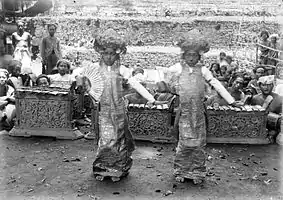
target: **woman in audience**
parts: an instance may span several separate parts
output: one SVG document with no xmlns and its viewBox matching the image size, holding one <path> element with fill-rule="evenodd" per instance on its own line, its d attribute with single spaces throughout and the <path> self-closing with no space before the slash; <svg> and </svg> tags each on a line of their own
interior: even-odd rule
<svg viewBox="0 0 283 200">
<path fill-rule="evenodd" d="M 57 68 L 58 72 L 57 74 L 48 75 L 48 76 L 50 79 L 50 87 L 64 87 L 62 88 L 68 87 L 66 88 L 70 87 L 75 80 L 75 78 L 70 74 L 69 73 L 71 66 L 69 62 L 66 60 L 62 59 L 58 61 L 56 65 L 56 70 Z"/>
<path fill-rule="evenodd" d="M 216 63 L 212 63 L 210 69 L 210 70 L 215 78 L 217 78 L 221 76 L 220 64 Z"/>
</svg>

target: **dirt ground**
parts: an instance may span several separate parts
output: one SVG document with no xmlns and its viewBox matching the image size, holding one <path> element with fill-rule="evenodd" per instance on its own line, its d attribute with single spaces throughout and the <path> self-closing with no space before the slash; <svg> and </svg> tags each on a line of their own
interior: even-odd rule
<svg viewBox="0 0 283 200">
<path fill-rule="evenodd" d="M 93 199 L 174 199 L 179 200 L 186 199 L 202 200 L 225 199 L 283 199 L 283 159 L 282 147 L 275 145 L 207 145 L 209 174 L 204 184 L 197 186 L 190 182 L 186 183 L 177 183 L 172 175 L 174 152 L 174 145 L 155 144 L 147 142 L 137 142 L 137 148 L 133 155 L 134 164 L 128 177 L 119 182 L 113 183 L 111 181 L 97 182 L 92 175 L 92 163 L 94 159 L 96 146 L 93 141 L 82 139 L 73 141 L 57 140 L 50 138 L 34 137 L 30 138 L 12 137 L 5 134 L 0 136 L 1 168 L 0 176 L 1 180 L 0 199 L 22 200 L 41 199 L 80 199 L 84 200 Z"/>
</svg>

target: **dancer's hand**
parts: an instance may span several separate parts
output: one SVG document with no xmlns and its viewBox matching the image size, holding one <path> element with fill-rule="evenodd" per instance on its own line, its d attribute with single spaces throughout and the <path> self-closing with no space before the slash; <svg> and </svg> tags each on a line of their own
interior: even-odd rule
<svg viewBox="0 0 283 200">
<path fill-rule="evenodd" d="M 166 104 L 170 103 L 167 101 L 155 101 L 151 103 L 149 102 L 146 104 L 150 107 L 153 107 L 155 105 L 159 105 Z"/>
<path fill-rule="evenodd" d="M 240 101 L 234 101 L 231 105 L 231 106 L 238 107 L 244 106 L 244 103 Z"/>
</svg>

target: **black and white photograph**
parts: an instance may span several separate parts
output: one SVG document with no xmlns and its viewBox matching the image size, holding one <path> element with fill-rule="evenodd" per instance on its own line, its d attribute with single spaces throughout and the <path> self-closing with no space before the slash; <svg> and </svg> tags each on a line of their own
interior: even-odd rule
<svg viewBox="0 0 283 200">
<path fill-rule="evenodd" d="M 283 200 L 283 0 L 0 0 L 0 200 L 175 200 Z"/>
</svg>

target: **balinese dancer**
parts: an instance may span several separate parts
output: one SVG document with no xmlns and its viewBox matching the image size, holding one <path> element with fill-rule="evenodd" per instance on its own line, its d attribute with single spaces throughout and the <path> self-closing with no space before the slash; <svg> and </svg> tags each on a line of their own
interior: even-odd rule
<svg viewBox="0 0 283 200">
<path fill-rule="evenodd" d="M 169 87 L 180 96 L 180 105 L 177 119 L 179 119 L 179 139 L 176 151 L 176 155 L 174 163 L 174 174 L 178 182 L 184 182 L 186 178 L 193 180 L 195 184 L 201 183 L 204 179 L 206 175 L 206 157 L 204 147 L 206 144 L 206 122 L 204 101 L 205 95 L 205 88 L 206 82 L 212 86 L 228 103 L 230 105 L 234 105 L 238 104 L 217 79 L 213 77 L 212 73 L 200 62 L 202 54 L 208 52 L 210 48 L 208 43 L 203 39 L 194 36 L 193 38 L 187 36 L 178 44 L 182 51 L 181 58 L 181 62 L 174 65 L 168 68 L 161 67 L 157 67 L 157 69 L 167 73 Z"/>
<path fill-rule="evenodd" d="M 138 91 L 143 97 L 147 99 L 150 105 L 154 104 L 156 105 L 166 103 L 166 102 L 155 101 L 154 97 L 132 76 L 131 78 L 132 70 L 120 64 L 120 56 L 126 53 L 126 43 L 118 33 L 112 29 L 109 29 L 100 33 L 95 37 L 94 46 L 95 49 L 101 56 L 100 62 L 93 66 L 94 70 L 97 70 L 102 77 L 103 82 L 102 87 L 103 87 L 101 96 L 96 100 L 100 102 L 99 123 L 99 137 L 98 148 L 95 160 L 93 163 L 93 173 L 97 180 L 102 180 L 106 177 L 110 177 L 114 181 L 119 181 L 121 177 L 126 176 L 132 165 L 132 160 L 131 155 L 134 150 L 134 142 L 131 134 L 128 129 L 127 117 L 125 111 L 125 102 L 123 96 L 124 92 L 123 83 L 126 78 L 131 87 Z"/>
<path fill-rule="evenodd" d="M 31 50 L 30 52 L 31 46 L 31 36 L 29 32 L 24 31 L 24 23 L 21 21 L 20 20 L 17 24 L 17 28 L 18 30 L 12 34 L 12 43 L 15 50 L 14 51 L 14 59 L 20 61 L 22 64 L 22 70 L 26 68 L 30 68 L 31 64 Z"/>
</svg>

